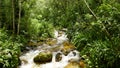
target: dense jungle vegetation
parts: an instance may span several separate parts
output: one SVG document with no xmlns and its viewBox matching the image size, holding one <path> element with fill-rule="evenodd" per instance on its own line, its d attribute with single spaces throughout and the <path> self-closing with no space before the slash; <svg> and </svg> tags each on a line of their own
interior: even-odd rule
<svg viewBox="0 0 120 68">
<path fill-rule="evenodd" d="M 120 0 L 0 0 L 0 68 L 17 68 L 20 62 L 19 57 L 21 53 L 25 48 L 28 41 L 33 40 L 44 39 L 49 37 L 53 37 L 53 33 L 54 29 L 58 29 L 66 28 L 68 29 L 67 34 L 70 42 L 71 42 L 78 48 L 76 49 L 80 51 L 81 56 L 85 58 L 85 61 L 88 66 L 88 68 L 119 68 L 120 62 Z"/>
</svg>

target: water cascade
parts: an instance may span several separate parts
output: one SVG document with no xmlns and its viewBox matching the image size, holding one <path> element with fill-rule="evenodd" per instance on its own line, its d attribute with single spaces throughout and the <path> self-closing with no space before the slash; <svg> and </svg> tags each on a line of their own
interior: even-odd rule
<svg viewBox="0 0 120 68">
<path fill-rule="evenodd" d="M 73 45 L 69 44 L 67 36 L 65 33 L 66 32 L 60 31 L 56 31 L 55 29 L 55 38 L 49 40 L 50 42 L 48 43 L 40 45 L 33 49 L 31 49 L 20 56 L 21 64 L 19 67 L 20 68 L 68 68 L 70 67 L 65 67 L 71 62 L 76 62 L 76 63 L 80 61 L 80 58 L 79 53 L 76 49 L 75 51 L 75 47 Z M 47 54 L 51 54 L 52 56 L 51 60 L 49 62 L 49 60 L 46 62 L 40 63 L 42 62 L 39 62 L 43 60 L 44 61 L 43 59 L 37 60 L 34 58 L 40 54 L 40 53 L 42 54 L 43 52 L 43 55 L 49 53 Z M 47 57 L 50 58 L 50 57 L 51 56 Z M 45 59 L 47 59 L 46 56 Z M 51 42 L 52 41 L 52 44 Z"/>
</svg>

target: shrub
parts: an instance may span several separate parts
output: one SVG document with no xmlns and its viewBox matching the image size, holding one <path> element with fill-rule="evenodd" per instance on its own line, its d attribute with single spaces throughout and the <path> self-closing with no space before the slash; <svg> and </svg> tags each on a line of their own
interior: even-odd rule
<svg viewBox="0 0 120 68">
<path fill-rule="evenodd" d="M 19 58 L 18 60 L 20 53 L 20 48 L 18 48 L 22 45 L 18 43 L 14 41 L 13 41 L 12 37 L 9 36 L 5 31 L 5 30 L 0 29 L 0 67 L 3 68 L 16 68 L 17 67 L 19 63 Z"/>
</svg>

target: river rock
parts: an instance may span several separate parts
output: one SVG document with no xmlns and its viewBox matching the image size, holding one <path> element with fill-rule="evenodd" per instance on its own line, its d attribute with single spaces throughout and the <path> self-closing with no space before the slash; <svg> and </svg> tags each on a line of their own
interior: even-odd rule
<svg viewBox="0 0 120 68">
<path fill-rule="evenodd" d="M 46 40 L 46 44 L 50 45 L 54 45 L 58 42 L 57 41 L 56 39 L 49 38 Z"/>
<path fill-rule="evenodd" d="M 87 67 L 84 61 L 82 60 L 78 63 L 80 64 L 80 68 L 87 68 Z"/>
<path fill-rule="evenodd" d="M 87 68 L 86 63 L 84 62 L 84 60 L 81 59 L 80 61 L 73 60 L 73 59 L 69 61 L 69 64 L 68 65 L 67 64 L 65 68 Z M 68 67 L 68 66 L 70 66 Z M 76 67 L 75 67 L 76 66 Z"/>
<path fill-rule="evenodd" d="M 44 42 L 38 41 L 37 40 L 36 46 L 40 46 L 40 45 L 44 44 Z"/>
<path fill-rule="evenodd" d="M 30 41 L 29 41 L 27 45 L 31 47 L 36 46 L 36 43 L 38 42 Z"/>
<path fill-rule="evenodd" d="M 70 52 L 70 51 L 75 50 L 75 46 L 70 43 L 67 41 L 63 43 L 63 48 L 61 50 L 65 56 L 66 55 Z"/>
<path fill-rule="evenodd" d="M 23 64 L 27 64 L 29 62 L 25 59 L 21 58 L 21 60 L 20 65 L 22 63 Z"/>
<path fill-rule="evenodd" d="M 61 60 L 62 58 L 62 54 L 61 53 L 57 53 L 56 56 L 56 62 L 62 61 Z"/>
<path fill-rule="evenodd" d="M 81 68 L 79 64 L 80 63 L 73 62 L 71 62 L 67 64 L 64 68 Z"/>
<path fill-rule="evenodd" d="M 41 52 L 36 56 L 35 56 L 33 60 L 34 60 L 35 63 L 41 63 L 39 64 L 50 62 L 52 61 L 52 53 L 48 51 L 46 52 Z"/>
</svg>

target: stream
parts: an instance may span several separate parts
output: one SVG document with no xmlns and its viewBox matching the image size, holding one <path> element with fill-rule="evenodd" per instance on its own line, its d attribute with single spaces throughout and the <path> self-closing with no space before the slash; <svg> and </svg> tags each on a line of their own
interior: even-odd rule
<svg viewBox="0 0 120 68">
<path fill-rule="evenodd" d="M 40 45 L 33 49 L 28 49 L 30 50 L 24 53 L 19 57 L 21 62 L 21 66 L 20 64 L 19 68 L 79 68 L 77 67 L 69 67 L 69 63 L 74 62 L 78 63 L 80 61 L 81 57 L 79 56 L 79 52 L 77 51 L 73 45 L 68 42 L 69 41 L 67 37 L 67 36 L 64 31 L 56 31 L 55 29 L 54 34 L 55 35 L 54 38 L 49 40 L 50 42 L 46 44 L 45 43 L 41 45 Z M 51 53 L 52 55 L 52 59 L 51 57 L 50 61 L 41 63 L 36 63 L 35 61 L 35 57 L 41 53 L 46 53 L 44 54 Z M 36 60 L 38 62 L 40 62 L 41 60 L 45 61 L 42 59 L 38 60 L 40 61 Z"/>
</svg>

